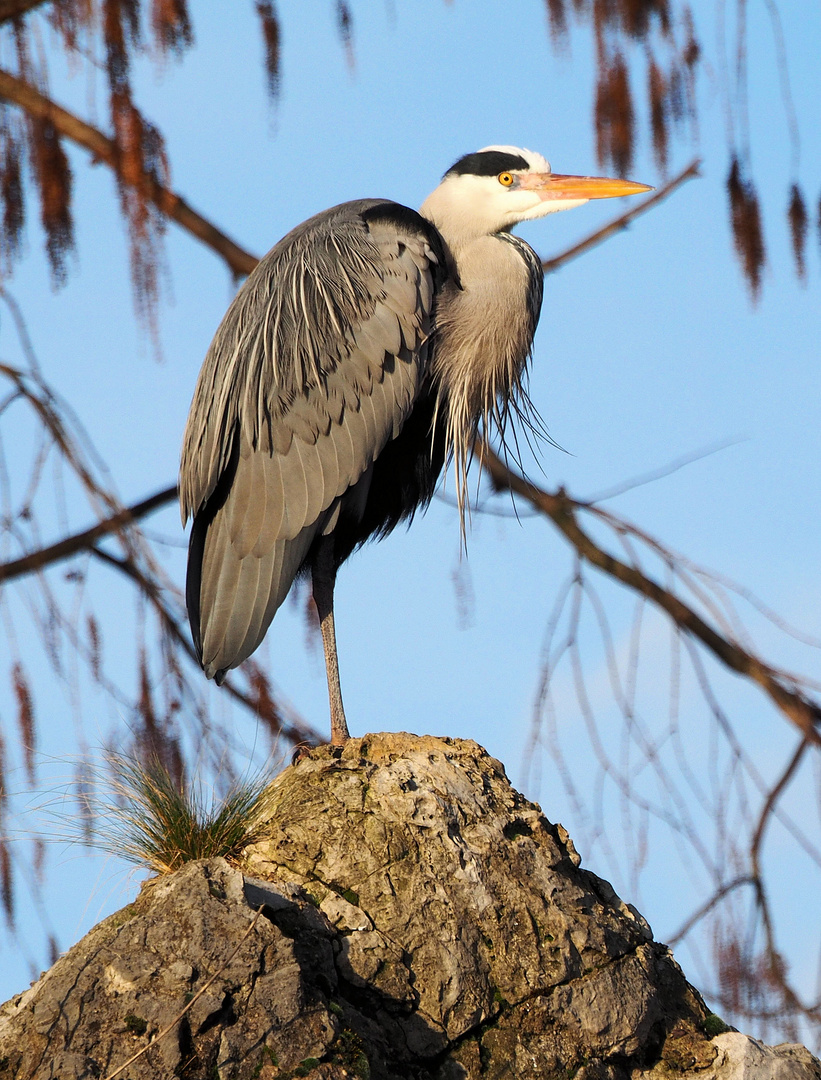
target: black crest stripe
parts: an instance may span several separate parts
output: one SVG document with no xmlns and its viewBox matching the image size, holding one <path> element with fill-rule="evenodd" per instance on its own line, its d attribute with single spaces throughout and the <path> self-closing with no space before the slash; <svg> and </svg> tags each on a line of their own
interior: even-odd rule
<svg viewBox="0 0 821 1080">
<path fill-rule="evenodd" d="M 483 151 L 467 155 L 458 160 L 447 172 L 444 176 L 455 175 L 495 176 L 504 171 L 526 170 L 530 168 L 529 162 L 521 156 L 500 151 Z"/>
</svg>

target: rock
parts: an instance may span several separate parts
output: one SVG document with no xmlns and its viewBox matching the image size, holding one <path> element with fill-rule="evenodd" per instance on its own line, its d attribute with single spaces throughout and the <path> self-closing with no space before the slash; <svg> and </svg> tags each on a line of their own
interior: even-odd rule
<svg viewBox="0 0 821 1080">
<path fill-rule="evenodd" d="M 784 1044 L 773 1047 L 766 1046 L 756 1040 L 737 1032 L 729 1032 L 718 1036 L 713 1040 L 719 1052 L 714 1065 L 713 1077 L 717 1080 L 821 1080 L 821 1063 L 803 1046 L 796 1044 Z"/>
<path fill-rule="evenodd" d="M 566 832 L 510 787 L 501 765 L 470 741 L 373 734 L 340 748 L 320 747 L 281 774 L 271 788 L 270 819 L 263 839 L 246 849 L 237 867 L 219 859 L 189 864 L 176 874 L 147 883 L 136 902 L 100 924 L 27 991 L 0 1008 L 0 1080 L 106 1078 L 144 1047 L 150 1049 L 117 1075 L 130 1080 L 179 1077 L 186 1080 L 369 1077 L 378 1080 L 524 1080 L 572 1076 L 584 1080 L 821 1080 L 818 1062 L 802 1047 L 767 1048 L 734 1032 L 708 1038 L 704 1003 L 637 911 L 619 899 L 608 884 L 583 868 Z"/>
</svg>

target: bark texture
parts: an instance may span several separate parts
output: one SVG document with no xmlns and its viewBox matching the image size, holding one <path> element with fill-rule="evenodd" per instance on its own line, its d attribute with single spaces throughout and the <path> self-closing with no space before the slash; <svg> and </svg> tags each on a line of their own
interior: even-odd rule
<svg viewBox="0 0 821 1080">
<path fill-rule="evenodd" d="M 821 1080 L 820 1064 L 802 1047 L 768 1048 L 732 1031 L 713 1039 L 706 1008 L 663 945 L 654 942 L 646 921 L 602 880 L 583 868 L 566 831 L 510 787 L 501 765 L 473 742 L 404 735 L 371 735 L 340 748 L 322 747 L 283 772 L 274 785 L 267 838 L 246 850 L 239 868 L 219 859 L 189 864 L 179 873 L 146 884 L 136 902 L 100 924 L 27 991 L 0 1008 L 0 1080 L 107 1077 L 142 1047 L 150 1049 L 117 1075 L 135 1080 L 178 1077 L 199 1080 L 369 1077 L 375 1080 L 566 1080 Z"/>
</svg>

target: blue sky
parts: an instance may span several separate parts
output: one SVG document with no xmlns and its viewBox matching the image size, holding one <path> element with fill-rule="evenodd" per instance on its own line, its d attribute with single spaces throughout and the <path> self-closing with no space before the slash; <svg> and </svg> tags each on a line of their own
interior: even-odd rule
<svg viewBox="0 0 821 1080">
<path fill-rule="evenodd" d="M 784 214 L 793 176 L 770 27 L 762 5 L 750 6 L 752 161 L 761 192 L 769 256 L 760 303 L 753 308 L 732 251 L 724 186 L 729 157 L 711 3 L 693 5 L 708 57 L 701 77 L 699 141 L 674 143 L 671 174 L 702 155 L 702 176 L 615 238 L 549 277 L 534 353 L 531 395 L 557 444 L 539 451 L 545 482 L 584 498 L 707 448 L 723 447 L 657 482 L 631 490 L 608 505 L 690 558 L 744 583 L 789 622 L 820 637 L 818 407 L 821 388 L 818 236 L 809 237 L 807 287 L 795 281 Z M 265 97 L 260 38 L 252 6 L 235 6 L 230 26 L 192 5 L 197 44 L 181 65 L 169 63 L 160 77 L 148 61 L 136 71 L 139 105 L 166 135 L 176 190 L 248 249 L 261 254 L 304 217 L 349 198 L 380 194 L 417 207 L 457 156 L 491 142 L 541 150 L 559 172 L 595 173 L 590 36 L 575 30 L 564 58 L 552 52 L 541 0 L 503 6 L 487 0 L 353 5 L 356 66 L 350 71 L 337 36 L 331 3 L 283 3 L 282 96 L 274 110 Z M 476 515 L 464 560 L 455 511 L 441 499 L 412 528 L 355 555 L 339 576 L 337 622 L 344 694 L 352 734 L 392 728 L 477 739 L 502 761 L 551 819 L 565 822 L 589 865 L 640 906 L 663 941 L 698 903 L 699 874 L 688 879 L 674 844 L 651 826 L 647 866 L 638 877 L 627 872 L 625 854 L 641 829 L 611 793 L 603 803 L 614 834 L 604 840 L 571 802 L 547 753 L 530 769 L 526 756 L 549 608 L 572 566 L 565 545 L 542 519 L 511 519 L 509 501 L 497 499 L 498 516 Z M 37 223 L 29 222 L 27 255 L 11 283 L 46 376 L 72 404 L 128 503 L 174 481 L 183 426 L 200 362 L 234 289 L 221 262 L 172 224 L 167 233 L 161 364 L 133 318 L 124 233 L 109 172 L 73 150 L 78 255 L 65 290 L 51 291 Z M 132 895 L 136 886 L 120 865 L 75 848 L 50 851 L 47 896 L 62 899 L 49 913 L 62 948 Z M 90 745 L 102 744 L 122 725 L 118 710 L 87 686 L 73 703 L 44 670 L 34 689 L 40 727 L 40 785 L 59 794 L 76 747 L 77 714 Z M 277 616 L 260 655 L 285 697 L 317 728 L 327 724 L 322 651 L 307 635 L 299 604 L 288 602 Z M 793 92 L 804 137 L 798 176 L 815 204 L 821 175 L 816 60 L 821 50 L 821 13 L 785 3 L 782 9 Z M 718 685 L 764 775 L 775 778 L 795 747 L 793 732 L 757 693 L 718 675 Z M 593 204 L 519 230 L 543 256 L 553 255 L 613 216 L 618 206 Z M 645 627 L 641 714 L 649 725 L 667 709 L 668 630 L 648 615 Z M 134 603 L 120 583 L 103 577 L 88 586 L 108 616 L 106 663 L 130 665 Z M 559 676 L 555 695 L 564 748 L 582 785 L 597 770 L 569 679 Z M 5 938 L 0 998 L 20 989 L 43 960 L 36 920 L 20 917 L 25 946 Z M 105 98 L 54 61 L 51 90 L 56 99 L 104 124 Z M 750 617 L 764 655 L 810 675 L 817 673 L 817 655 Z M 712 730 L 697 692 L 684 690 L 681 721 L 693 758 L 708 772 Z M 617 754 L 621 728 L 608 696 L 603 659 L 592 644 L 586 658 L 592 695 Z M 800 872 L 801 894 L 818 896 L 818 881 L 785 840 L 771 856 L 778 880 Z M 795 931 L 785 944 L 810 993 L 817 973 L 818 941 Z M 633 615 L 625 598 L 605 589 L 620 655 L 627 656 Z M 253 726 L 218 705 L 251 757 L 265 747 Z M 644 126 L 632 178 L 659 185 Z M 0 358 L 19 363 L 19 345 L 6 316 L 0 322 Z M 150 520 L 150 531 L 183 540 L 173 508 Z M 711 976 L 695 954 L 676 951 L 695 983 Z M 819 798 L 810 776 L 793 799 L 796 815 Z M 165 547 L 166 568 L 181 583 L 185 550 Z M 68 509 L 72 528 L 90 522 L 88 507 L 79 502 Z M 787 889 L 778 898 L 788 924 L 800 910 Z M 3 690 L 0 717 L 10 724 L 14 704 Z M 12 754 L 21 798 L 26 783 L 20 761 Z M 21 623 L 18 644 L 24 654 L 32 629 Z"/>
</svg>

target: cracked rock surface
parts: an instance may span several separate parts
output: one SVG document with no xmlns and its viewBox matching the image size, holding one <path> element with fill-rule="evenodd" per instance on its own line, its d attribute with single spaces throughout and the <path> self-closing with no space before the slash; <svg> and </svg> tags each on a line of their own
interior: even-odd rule
<svg viewBox="0 0 821 1080">
<path fill-rule="evenodd" d="M 273 784 L 268 835 L 245 851 L 238 868 L 216 858 L 147 884 L 136 902 L 100 924 L 27 991 L 0 1008 L 0 1080 L 40 1080 L 106 1077 L 146 1045 L 150 1048 L 118 1075 L 131 1080 L 180 1077 L 195 1080 L 371 1077 L 375 1080 L 539 1080 L 558 1077 L 600 1080 L 821 1080 L 820 1064 L 802 1047 L 768 1048 L 734 1032 L 709 1039 L 702 1028 L 708 1012 L 664 946 L 655 942 L 645 920 L 603 881 L 582 868 L 567 833 L 511 788 L 501 765 L 472 741 L 385 734 L 350 741 L 343 749 L 322 747 L 284 771 Z"/>
</svg>

